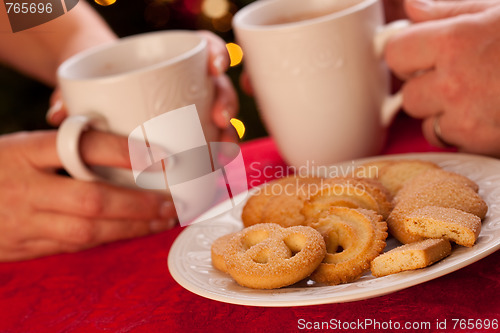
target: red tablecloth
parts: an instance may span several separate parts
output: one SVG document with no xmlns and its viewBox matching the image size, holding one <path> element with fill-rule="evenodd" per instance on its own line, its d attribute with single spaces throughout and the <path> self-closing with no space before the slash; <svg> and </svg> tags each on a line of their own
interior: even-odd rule
<svg viewBox="0 0 500 333">
<path fill-rule="evenodd" d="M 0 332 L 93 332 L 97 331 L 118 332 L 255 332 L 296 331 L 308 324 L 332 320 L 356 323 L 369 318 L 383 327 L 396 326 L 395 322 L 415 324 L 431 323 L 431 330 L 414 330 L 429 332 L 447 331 L 454 332 L 462 331 L 459 325 L 453 330 L 453 319 L 492 319 L 500 320 L 499 292 L 500 288 L 500 252 L 495 253 L 467 267 L 437 279 L 387 295 L 367 300 L 348 303 L 288 308 L 263 308 L 225 304 L 200 297 L 180 287 L 173 279 L 167 270 L 167 258 L 171 245 L 183 228 L 179 228 L 154 236 L 111 244 L 79 253 L 54 256 L 25 262 L 0 264 Z M 419 122 L 400 115 L 392 127 L 385 153 L 420 152 L 438 150 L 429 146 L 421 136 Z M 247 164 L 257 160 L 262 165 L 284 165 L 271 139 L 261 139 L 242 144 L 243 155 Z M 374 329 L 370 327 L 356 326 L 356 331 L 392 331 Z M 438 321 L 441 326 L 446 321 L 446 329 L 438 329 Z"/>
</svg>

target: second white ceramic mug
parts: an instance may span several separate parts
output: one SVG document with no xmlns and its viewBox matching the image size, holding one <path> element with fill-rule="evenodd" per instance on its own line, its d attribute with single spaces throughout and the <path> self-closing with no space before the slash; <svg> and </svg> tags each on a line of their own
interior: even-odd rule
<svg viewBox="0 0 500 333">
<path fill-rule="evenodd" d="M 401 95 L 389 96 L 390 76 L 381 55 L 386 39 L 408 24 L 405 20 L 385 27 L 382 3 L 378 0 L 339 0 L 335 1 L 317 0 L 262 0 L 251 4 L 239 11 L 234 17 L 233 24 L 237 38 L 245 54 L 245 68 L 248 72 L 265 126 L 276 142 L 285 160 L 292 166 L 325 165 L 375 154 L 381 149 L 386 137 L 386 129 L 402 102 Z"/>
<path fill-rule="evenodd" d="M 187 31 L 168 31 L 151 33 L 124 38 L 114 43 L 94 48 L 76 55 L 63 63 L 58 69 L 58 79 L 69 115 L 59 129 L 57 141 L 58 154 L 65 168 L 73 177 L 84 180 L 104 180 L 127 186 L 135 186 L 132 171 L 113 168 L 97 168 L 89 169 L 82 160 L 78 148 L 81 134 L 86 128 L 91 127 L 112 132 L 126 137 L 138 126 L 160 114 L 192 104 L 196 105 L 205 136 L 205 142 L 215 141 L 218 129 L 212 123 L 210 114 L 214 93 L 213 83 L 208 74 L 208 58 L 207 41 L 195 32 Z M 169 143 L 172 147 L 161 147 L 170 151 L 175 151 L 174 147 L 180 142 L 184 145 L 198 147 L 198 142 L 189 143 L 198 136 L 184 130 L 175 141 Z"/>
</svg>

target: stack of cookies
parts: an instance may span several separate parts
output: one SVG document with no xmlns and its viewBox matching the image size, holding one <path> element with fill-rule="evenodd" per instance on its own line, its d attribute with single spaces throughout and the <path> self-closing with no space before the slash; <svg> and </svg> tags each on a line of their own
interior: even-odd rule
<svg viewBox="0 0 500 333">
<path fill-rule="evenodd" d="M 481 222 L 487 211 L 487 205 L 478 193 L 478 185 L 464 176 L 444 170 L 432 162 L 416 160 L 381 160 L 362 165 L 355 170 L 354 177 L 321 178 L 313 177 L 287 177 L 267 183 L 251 196 L 242 211 L 242 219 L 245 229 L 234 234 L 221 237 L 212 245 L 212 260 L 214 267 L 231 275 L 239 284 L 252 288 L 270 289 L 283 287 L 297 282 L 307 277 L 315 282 L 333 285 L 355 281 L 369 270 L 377 277 L 425 267 L 448 256 L 452 250 L 451 242 L 469 247 L 475 244 L 481 229 Z M 404 245 L 382 254 L 388 233 Z"/>
<path fill-rule="evenodd" d="M 376 258 L 371 264 L 371 271 L 374 276 L 383 276 L 407 270 L 423 268 L 447 256 L 451 253 L 450 241 L 460 245 L 470 247 L 474 245 L 480 233 L 482 219 L 486 216 L 488 207 L 485 202 L 478 194 L 479 186 L 468 178 L 456 173 L 445 171 L 435 164 L 427 161 L 385 161 L 375 177 L 389 190 L 394 197 L 393 202 L 394 207 L 387 219 L 389 233 L 404 245 L 388 252 Z M 366 164 L 360 168 L 368 168 L 370 164 Z"/>
</svg>

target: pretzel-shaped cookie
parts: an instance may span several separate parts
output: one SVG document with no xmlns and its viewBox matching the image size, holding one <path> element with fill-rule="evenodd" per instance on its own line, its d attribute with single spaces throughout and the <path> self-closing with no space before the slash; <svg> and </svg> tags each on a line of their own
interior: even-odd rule
<svg viewBox="0 0 500 333">
<path fill-rule="evenodd" d="M 320 219 L 310 225 L 319 231 L 325 239 L 327 247 L 327 253 L 323 261 L 315 272 L 310 276 L 314 281 L 333 285 L 355 281 L 370 267 L 370 263 L 384 248 L 386 244 L 385 240 L 387 236 L 387 224 L 381 220 L 382 217 L 374 212 L 362 209 L 354 209 L 343 207 L 331 207 L 328 214 L 324 214 Z"/>
<path fill-rule="evenodd" d="M 271 223 L 267 224 L 258 224 L 244 229 L 231 238 L 228 244 L 228 249 L 225 260 L 227 270 L 237 283 L 246 287 L 261 289 L 268 289 L 279 288 L 293 284 L 309 276 L 318 266 L 324 258 L 326 251 L 325 243 L 320 233 L 310 227 L 298 226 L 283 228 L 276 224 Z"/>
<path fill-rule="evenodd" d="M 212 243 L 211 250 L 211 259 L 213 267 L 222 272 L 227 273 L 227 269 L 224 258 L 226 249 L 228 244 L 230 240 L 234 234 L 227 234 L 222 236 L 218 238 Z"/>
</svg>

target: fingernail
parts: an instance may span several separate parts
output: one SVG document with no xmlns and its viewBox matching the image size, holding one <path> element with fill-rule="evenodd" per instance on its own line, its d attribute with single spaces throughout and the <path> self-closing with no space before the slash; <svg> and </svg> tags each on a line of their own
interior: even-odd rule
<svg viewBox="0 0 500 333">
<path fill-rule="evenodd" d="M 225 70 L 224 65 L 224 56 L 220 55 L 218 55 L 213 61 L 213 65 L 216 69 L 218 75 L 219 75 L 223 74 Z"/>
<path fill-rule="evenodd" d="M 150 231 L 153 233 L 157 233 L 171 229 L 175 224 L 176 223 L 175 219 L 171 219 L 167 220 L 154 220 L 150 222 Z"/>
<path fill-rule="evenodd" d="M 167 218 L 171 217 L 176 214 L 175 208 L 173 202 L 169 201 L 164 201 L 160 206 L 159 216 L 162 218 Z"/>
<path fill-rule="evenodd" d="M 58 123 L 62 121 L 63 113 L 62 111 L 63 103 L 61 100 L 57 100 L 49 109 L 47 113 L 46 118 L 49 123 Z"/>
<path fill-rule="evenodd" d="M 433 4 L 432 1 L 428 0 L 412 0 L 411 2 L 413 7 L 415 7 L 422 11 L 426 11 L 429 12 L 432 8 Z"/>
</svg>

